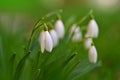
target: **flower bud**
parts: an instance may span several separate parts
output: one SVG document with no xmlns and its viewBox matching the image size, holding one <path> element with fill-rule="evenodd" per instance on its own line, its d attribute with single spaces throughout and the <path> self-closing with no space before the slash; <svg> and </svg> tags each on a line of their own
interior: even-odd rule
<svg viewBox="0 0 120 80">
<path fill-rule="evenodd" d="M 50 29 L 50 34 L 52 38 L 53 42 L 53 47 L 57 46 L 59 41 L 58 36 L 55 30 L 53 28 L 51 31 Z"/>
<path fill-rule="evenodd" d="M 93 18 L 89 23 L 87 30 L 87 35 L 86 33 L 85 37 L 97 38 L 98 37 L 99 29 L 98 31 L 98 26 L 95 20 Z"/>
<path fill-rule="evenodd" d="M 46 51 L 51 52 L 53 48 L 53 42 L 51 37 L 48 31 L 45 31 L 45 47 Z"/>
<path fill-rule="evenodd" d="M 93 41 L 92 42 L 92 38 L 86 38 L 84 42 L 84 47 L 87 49 L 89 49 Z"/>
<path fill-rule="evenodd" d="M 95 47 L 95 46 L 92 45 L 89 49 L 89 61 L 92 63 L 96 63 L 97 61 L 97 51 Z"/>
<path fill-rule="evenodd" d="M 55 29 L 59 38 L 63 38 L 65 33 L 64 26 L 63 22 L 61 20 L 57 20 L 55 24 Z"/>
</svg>

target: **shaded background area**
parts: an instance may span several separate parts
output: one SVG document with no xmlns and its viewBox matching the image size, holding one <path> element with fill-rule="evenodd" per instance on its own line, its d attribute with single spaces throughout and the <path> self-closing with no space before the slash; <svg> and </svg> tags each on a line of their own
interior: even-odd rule
<svg viewBox="0 0 120 80">
<path fill-rule="evenodd" d="M 1 0 L 0 3 L 0 37 L 3 37 L 2 38 L 2 44 L 3 44 L 5 48 L 4 51 L 11 51 L 8 53 L 6 55 L 6 59 L 10 57 L 11 56 L 10 52 L 13 52 L 13 51 L 20 54 L 19 57 L 22 55 L 21 49 L 24 47 L 25 39 L 28 36 L 37 20 L 39 19 L 46 14 L 52 11 L 58 10 L 59 9 L 63 9 L 62 18 L 65 24 L 68 19 L 69 19 L 73 17 L 74 18 L 77 20 L 81 19 L 84 16 L 92 9 L 93 9 L 95 18 L 99 25 L 100 33 L 99 38 L 95 40 L 95 43 L 98 50 L 99 60 L 102 60 L 102 66 L 99 68 L 95 69 L 91 72 L 81 77 L 81 79 L 94 80 L 92 79 L 99 80 L 120 80 L 120 62 L 119 64 L 120 58 L 120 5 L 120 1 L 118 0 Z M 12 49 L 15 45 L 17 48 L 17 50 Z M 19 45 L 23 45 L 24 46 L 19 46 Z M 84 24 L 85 23 L 81 24 L 84 25 Z M 85 24 L 87 23 L 86 21 Z M 18 37 L 19 35 L 19 39 Z"/>
</svg>

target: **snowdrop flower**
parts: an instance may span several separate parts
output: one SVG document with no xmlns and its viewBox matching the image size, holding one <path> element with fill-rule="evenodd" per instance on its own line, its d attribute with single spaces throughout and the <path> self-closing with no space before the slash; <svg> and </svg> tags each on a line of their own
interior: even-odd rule
<svg viewBox="0 0 120 80">
<path fill-rule="evenodd" d="M 71 27 L 70 31 L 70 35 L 72 35 L 73 33 L 72 40 L 73 42 L 77 42 L 81 40 L 82 40 L 82 33 L 79 26 L 76 26 L 75 24 Z"/>
<path fill-rule="evenodd" d="M 40 41 L 41 51 L 43 53 L 45 49 L 45 32 L 43 30 L 40 34 L 39 41 Z"/>
<path fill-rule="evenodd" d="M 92 42 L 92 38 L 86 38 L 84 43 L 84 47 L 87 49 L 89 49 L 93 41 Z"/>
<path fill-rule="evenodd" d="M 89 24 L 87 30 L 87 35 L 86 33 L 85 37 L 89 37 L 96 38 L 98 37 L 99 29 L 98 31 L 98 26 L 95 20 L 93 19 L 92 19 Z"/>
<path fill-rule="evenodd" d="M 75 42 L 81 41 L 82 39 L 82 32 L 80 31 L 80 27 L 77 27 L 75 30 L 72 40 Z"/>
<path fill-rule="evenodd" d="M 94 45 L 92 45 L 89 49 L 89 61 L 92 63 L 96 63 L 97 61 L 97 51 Z"/>
<path fill-rule="evenodd" d="M 50 29 L 50 34 L 52 38 L 53 42 L 53 47 L 57 46 L 59 41 L 58 36 L 55 30 L 53 28 L 51 31 Z"/>
<path fill-rule="evenodd" d="M 45 50 L 49 52 L 51 52 L 53 48 L 53 43 L 52 38 L 49 33 L 48 31 L 42 31 L 40 35 L 40 39 L 41 51 L 43 54 L 44 50 Z"/>
<path fill-rule="evenodd" d="M 63 38 L 65 33 L 64 26 L 63 22 L 61 20 L 57 20 L 55 24 L 55 29 L 59 38 Z"/>
</svg>

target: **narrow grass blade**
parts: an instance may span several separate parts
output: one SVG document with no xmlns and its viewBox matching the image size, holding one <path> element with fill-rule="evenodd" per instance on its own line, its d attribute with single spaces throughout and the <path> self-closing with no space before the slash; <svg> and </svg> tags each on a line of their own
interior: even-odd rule
<svg viewBox="0 0 120 80">
<path fill-rule="evenodd" d="M 26 59 L 27 59 L 30 53 L 30 52 L 26 54 L 19 62 L 17 66 L 16 71 L 14 75 L 14 80 L 19 80 L 19 79 L 24 67 Z"/>
</svg>

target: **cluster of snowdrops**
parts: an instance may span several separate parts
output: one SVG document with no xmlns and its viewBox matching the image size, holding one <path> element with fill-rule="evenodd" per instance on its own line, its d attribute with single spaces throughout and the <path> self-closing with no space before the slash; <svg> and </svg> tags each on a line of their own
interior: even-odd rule
<svg viewBox="0 0 120 80">
<path fill-rule="evenodd" d="M 80 26 L 77 24 L 75 24 L 71 25 L 71 27 L 69 31 L 69 35 L 68 35 L 74 43 L 75 42 L 84 41 L 84 45 L 85 49 L 89 50 L 88 51 L 88 57 L 90 62 L 92 63 L 96 63 L 97 61 L 97 51 L 95 46 L 93 42 L 93 38 L 97 38 L 99 33 L 99 30 L 98 25 L 94 18 L 92 17 L 86 29 L 87 30 L 85 35 L 82 34 L 82 30 Z M 58 18 L 57 22 L 56 20 L 54 24 L 55 25 L 51 24 L 43 23 L 42 26 L 43 24 L 43 29 L 40 33 L 39 40 L 41 51 L 43 54 L 44 52 L 45 51 L 52 53 L 53 48 L 59 46 L 59 40 L 63 38 L 64 38 L 65 32 L 65 27 L 63 22 L 61 18 Z M 49 27 L 49 25 L 52 25 L 52 27 Z"/>
</svg>

